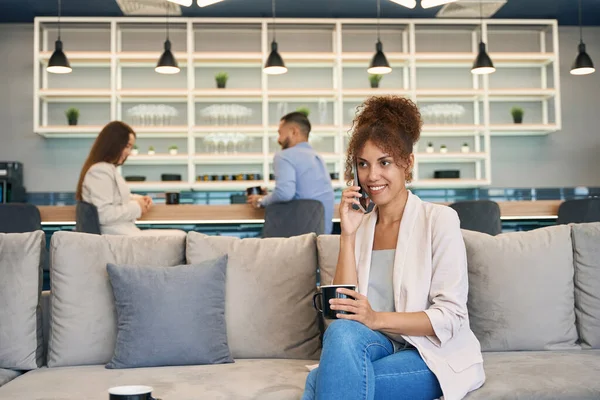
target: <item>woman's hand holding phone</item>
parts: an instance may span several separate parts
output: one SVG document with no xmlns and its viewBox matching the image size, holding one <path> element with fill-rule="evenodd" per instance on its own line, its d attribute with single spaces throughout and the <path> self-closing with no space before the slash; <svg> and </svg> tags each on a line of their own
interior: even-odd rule
<svg viewBox="0 0 600 400">
<path fill-rule="evenodd" d="M 341 234 L 345 236 L 351 236 L 355 234 L 362 221 L 364 215 L 363 211 L 354 209 L 352 205 L 360 205 L 359 200 L 358 200 L 362 195 L 359 193 L 360 187 L 356 186 L 351 186 L 344 190 L 342 194 L 340 206 Z"/>
</svg>

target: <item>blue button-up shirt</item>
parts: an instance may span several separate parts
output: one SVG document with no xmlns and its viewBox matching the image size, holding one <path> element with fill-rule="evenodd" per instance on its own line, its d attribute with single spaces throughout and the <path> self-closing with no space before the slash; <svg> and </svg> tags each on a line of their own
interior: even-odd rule
<svg viewBox="0 0 600 400">
<path fill-rule="evenodd" d="M 335 197 L 327 167 L 321 156 L 312 148 L 308 142 L 302 142 L 292 147 L 288 148 L 275 154 L 273 164 L 276 183 L 275 191 L 263 198 L 262 203 L 264 207 L 274 203 L 302 199 L 311 199 L 320 201 L 324 205 L 325 229 L 325 234 L 331 234 L 333 226 L 333 214 Z"/>
</svg>

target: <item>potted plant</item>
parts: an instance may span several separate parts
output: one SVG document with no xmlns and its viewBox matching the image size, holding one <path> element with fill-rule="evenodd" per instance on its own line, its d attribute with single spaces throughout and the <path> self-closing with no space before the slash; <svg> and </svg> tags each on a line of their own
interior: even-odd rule
<svg viewBox="0 0 600 400">
<path fill-rule="evenodd" d="M 426 149 L 426 153 L 433 153 L 434 151 L 433 143 L 429 142 Z"/>
<path fill-rule="evenodd" d="M 524 114 L 524 110 L 522 108 L 518 107 L 514 107 L 511 109 L 511 113 L 513 118 L 514 123 L 518 124 L 522 123 Z"/>
<path fill-rule="evenodd" d="M 379 83 L 383 77 L 383 75 L 375 74 L 370 74 L 369 77 L 371 88 L 377 88 L 379 87 Z"/>
<path fill-rule="evenodd" d="M 177 155 L 178 151 L 178 147 L 175 145 L 171 145 L 168 150 L 169 150 L 169 154 L 172 155 Z"/>
<path fill-rule="evenodd" d="M 217 84 L 217 88 L 224 88 L 226 87 L 226 83 L 228 79 L 228 74 L 224 72 L 220 72 L 215 75 L 215 79 Z"/>
<path fill-rule="evenodd" d="M 463 143 L 462 147 L 461 148 L 461 152 L 464 153 L 468 153 L 470 152 L 470 148 L 468 144 L 469 143 Z"/>
<path fill-rule="evenodd" d="M 296 112 L 299 112 L 303 114 L 307 117 L 308 117 L 310 113 L 310 109 L 307 107 L 300 107 L 296 109 Z"/>
<path fill-rule="evenodd" d="M 448 151 L 447 147 L 445 145 L 441 145 L 440 149 L 440 153 L 447 153 Z"/>
<path fill-rule="evenodd" d="M 66 116 L 68 121 L 68 125 L 72 126 L 77 125 L 79 116 L 80 114 L 79 110 L 73 107 L 66 110 L 65 113 Z"/>
<path fill-rule="evenodd" d="M 139 149 L 137 145 L 132 146 L 131 155 L 136 156 L 139 154 Z"/>
<path fill-rule="evenodd" d="M 148 149 L 148 155 L 155 155 L 155 148 L 152 146 L 151 145 Z"/>
</svg>

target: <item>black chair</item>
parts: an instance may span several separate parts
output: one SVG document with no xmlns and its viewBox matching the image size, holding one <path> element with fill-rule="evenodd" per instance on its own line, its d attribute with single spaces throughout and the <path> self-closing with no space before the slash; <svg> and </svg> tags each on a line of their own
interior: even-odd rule
<svg viewBox="0 0 600 400">
<path fill-rule="evenodd" d="M 20 233 L 33 232 L 38 230 L 42 230 L 41 216 L 38 208 L 32 204 L 20 203 L 8 203 L 6 204 L 0 204 L 0 233 Z M 46 248 L 42 254 L 42 290 L 50 290 L 49 263 L 48 247 L 49 243 L 47 237 Z"/>
<path fill-rule="evenodd" d="M 97 208 L 93 204 L 82 201 L 78 201 L 76 207 L 76 224 L 75 231 L 78 232 L 101 235 L 99 218 Z"/>
<path fill-rule="evenodd" d="M 595 197 L 593 198 L 569 200 L 565 201 L 559 206 L 557 224 L 581 223 L 596 222 L 600 222 L 600 198 Z"/>
<path fill-rule="evenodd" d="M 472 201 L 461 201 L 448 205 L 457 212 L 460 220 L 460 227 L 462 229 L 486 233 L 490 235 L 496 235 L 502 232 L 501 214 L 499 206 L 496 202 L 488 200 L 476 200 Z"/>
<path fill-rule="evenodd" d="M 313 232 L 319 235 L 324 233 L 325 226 L 324 215 L 324 206 L 320 201 L 314 200 L 303 199 L 288 202 L 271 204 L 265 208 L 265 221 L 262 234 L 262 238 L 275 237 L 291 237 Z"/>
<path fill-rule="evenodd" d="M 8 203 L 6 204 L 0 204 L 0 232 L 5 233 L 20 233 L 31 232 L 42 229 L 40 212 L 37 207 L 31 204 L 19 203 Z"/>
</svg>

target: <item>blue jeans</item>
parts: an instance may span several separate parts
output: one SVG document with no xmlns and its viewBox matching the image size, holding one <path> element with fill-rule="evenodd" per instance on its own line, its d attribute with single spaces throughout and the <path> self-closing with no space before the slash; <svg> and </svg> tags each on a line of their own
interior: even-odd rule
<svg viewBox="0 0 600 400">
<path fill-rule="evenodd" d="M 441 397 L 442 393 L 438 380 L 424 362 L 416 349 L 410 348 L 394 353 L 392 342 L 382 333 L 375 331 L 356 321 L 336 320 L 328 327 L 323 340 L 323 347 L 319 367 L 309 373 L 302 400 L 332 400 L 336 399 L 345 400 L 403 399 L 414 400 L 432 400 Z"/>
</svg>

